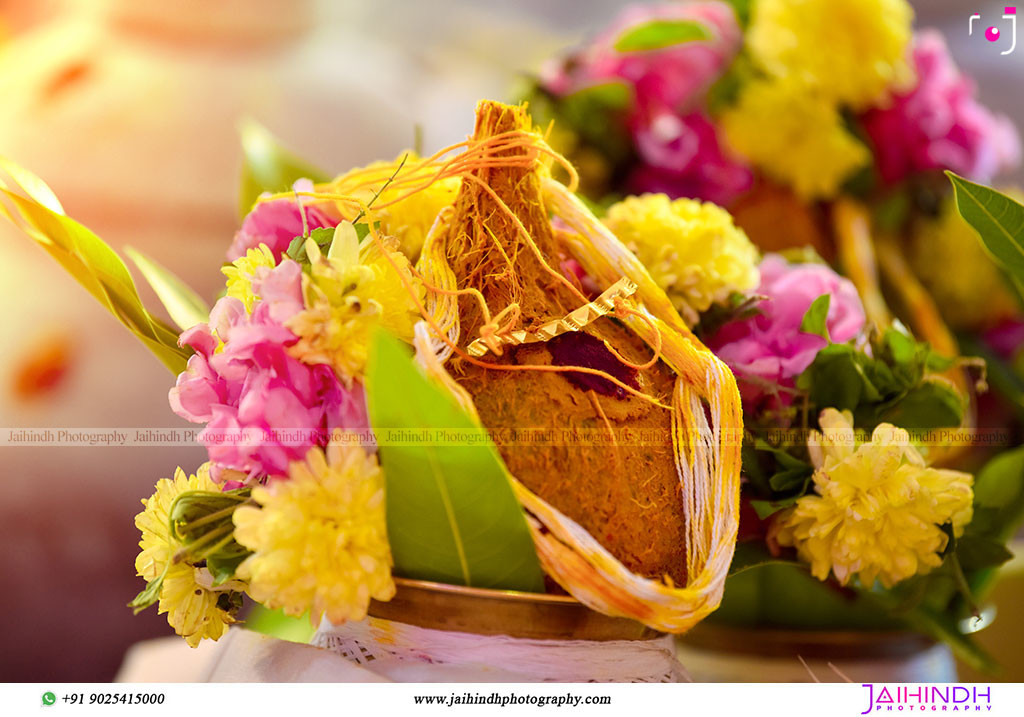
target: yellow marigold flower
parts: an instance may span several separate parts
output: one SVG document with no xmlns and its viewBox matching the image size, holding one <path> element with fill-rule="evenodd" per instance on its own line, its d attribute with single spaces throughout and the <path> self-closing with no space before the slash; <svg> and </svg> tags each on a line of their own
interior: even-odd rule
<svg viewBox="0 0 1024 717">
<path fill-rule="evenodd" d="M 318 448 L 311 449 L 305 460 L 291 464 L 288 479 L 275 481 L 270 486 L 253 488 L 252 497 L 261 507 L 242 506 L 234 514 L 236 540 L 254 552 L 239 568 L 238 574 L 249 581 L 249 594 L 262 604 L 297 617 L 308 611 L 316 625 L 324 615 L 333 623 L 364 619 L 370 599 L 390 600 L 395 590 L 391 575 L 392 560 L 386 532 L 383 476 L 374 456 L 366 453 L 361 446 L 334 442 L 324 452 Z"/>
<path fill-rule="evenodd" d="M 707 310 L 713 303 L 725 301 L 732 292 L 753 290 L 759 283 L 758 252 L 742 230 L 736 227 L 730 214 L 716 205 L 689 199 L 670 200 L 665 194 L 649 194 L 629 198 L 610 206 L 604 223 L 644 263 L 659 286 L 664 289 L 684 318 L 692 324 L 697 322 L 697 312 Z"/>
<path fill-rule="evenodd" d="M 240 605 L 240 591 L 245 588 L 242 583 L 234 581 L 212 588 L 212 577 L 205 568 L 198 568 L 184 562 L 171 566 L 163 581 L 157 614 L 167 614 L 168 622 L 178 635 L 182 636 L 191 647 L 197 647 L 202 639 L 218 640 L 227 630 L 230 625 L 235 623 L 234 615 Z M 238 602 L 232 604 L 231 599 L 237 596 Z"/>
<path fill-rule="evenodd" d="M 870 162 L 870 151 L 847 131 L 836 106 L 788 81 L 754 81 L 747 84 L 741 92 L 738 103 L 723 114 L 721 121 L 728 142 L 734 149 L 754 163 L 765 175 L 791 188 L 803 199 L 831 198 L 837 194 L 841 185 L 850 175 Z"/>
<path fill-rule="evenodd" d="M 953 198 L 949 197 L 944 201 L 937 219 L 918 222 L 914 229 L 908 257 L 914 270 L 937 303 L 944 319 L 954 328 L 975 330 L 989 328 L 1017 314 L 1017 300 L 1007 286 L 1004 276 L 982 245 L 975 231 L 961 218 Z M 1011 191 L 1010 195 L 1019 201 L 1023 198 L 1020 193 Z"/>
<path fill-rule="evenodd" d="M 307 251 L 311 260 L 311 272 L 303 278 L 306 309 L 295 315 L 286 324 L 300 339 L 289 351 L 306 363 L 331 365 L 341 377 L 357 377 L 365 367 L 372 329 L 381 326 L 400 338 L 412 342 L 414 324 L 419 318 L 418 306 L 410 294 L 410 288 L 422 302 L 423 296 L 422 282 L 412 275 L 409 261 L 405 255 L 389 248 L 380 249 L 371 236 L 365 239 L 361 247 L 351 223 L 343 222 L 338 228 L 328 257 L 321 256 L 314 242 L 307 242 Z"/>
<path fill-rule="evenodd" d="M 219 639 L 234 620 L 238 605 L 231 602 L 234 593 L 245 587 L 235 580 L 214 588 L 208 571 L 195 567 L 184 561 L 174 563 L 174 557 L 179 548 L 170 531 L 169 514 L 175 499 L 186 491 L 219 491 L 220 487 L 209 477 L 209 463 L 201 465 L 194 475 L 188 476 L 178 467 L 173 479 L 161 479 L 157 484 L 155 493 L 148 499 L 141 500 L 146 509 L 135 517 L 135 524 L 142 534 L 140 542 L 141 552 L 136 559 L 136 573 L 148 581 L 164 576 L 160 591 L 158 614 L 168 614 L 168 623 L 194 648 L 203 638 Z"/>
<path fill-rule="evenodd" d="M 226 290 L 226 295 L 236 298 L 243 302 L 247 311 L 251 312 L 255 301 L 260 298 L 253 293 L 252 285 L 253 280 L 276 266 L 276 262 L 273 253 L 267 245 L 261 243 L 258 248 L 249 248 L 246 254 L 220 270 L 227 277 Z"/>
<path fill-rule="evenodd" d="M 449 177 L 434 182 L 428 186 L 410 194 L 415 187 L 389 185 L 379 194 L 366 218 L 371 223 L 379 222 L 381 232 L 398 240 L 400 250 L 413 261 L 418 257 L 426 236 L 442 209 L 453 204 L 461 185 L 460 177 Z M 401 156 L 395 162 L 377 162 L 361 168 L 354 168 L 334 181 L 332 191 L 357 196 L 368 202 L 393 174 L 402 160 Z M 420 159 L 415 153 L 409 152 L 402 155 L 407 158 L 404 171 L 408 171 Z"/>
<path fill-rule="evenodd" d="M 940 552 L 947 546 L 948 537 L 939 526 L 951 523 L 954 535 L 960 536 L 972 517 L 972 476 L 962 472 L 928 467 L 905 431 L 890 424 L 881 424 L 874 430 L 870 442 L 857 446 L 851 415 L 830 408 L 822 412 L 820 422 L 823 432 L 813 432 L 807 444 L 816 470 L 813 478 L 817 495 L 804 496 L 775 520 L 770 533 L 780 545 L 796 547 L 799 558 L 810 564 L 812 575 L 824 581 L 831 571 L 843 586 L 856 576 L 864 586 L 872 586 L 877 578 L 886 588 L 917 574 L 924 574 L 941 564 Z"/>
<path fill-rule="evenodd" d="M 396 189 L 388 188 L 383 191 L 369 214 L 369 222 L 380 222 L 380 228 L 383 233 L 394 237 L 398 240 L 400 250 L 413 261 L 418 257 L 426 236 L 441 210 L 454 203 L 461 184 L 461 178 L 451 177 L 438 180 L 426 188 L 412 194 L 394 204 L 387 205 L 409 189 Z"/>
<path fill-rule="evenodd" d="M 794 81 L 819 93 L 830 100 L 863 110 L 886 96 L 887 90 L 908 88 L 915 76 L 908 61 L 909 47 L 912 39 L 913 11 L 907 0 L 758 0 L 754 5 L 748 36 L 748 48 L 756 63 L 773 76 Z M 768 131 L 773 127 L 769 124 L 763 127 Z"/>
<path fill-rule="evenodd" d="M 179 495 L 187 491 L 199 490 L 208 491 L 220 491 L 220 486 L 213 481 L 209 473 L 209 463 L 203 463 L 193 475 L 187 475 L 180 467 L 176 469 L 173 479 L 162 479 L 157 482 L 155 493 L 149 498 L 141 501 L 146 510 L 135 516 L 135 525 L 141 532 L 140 548 L 142 549 L 135 562 L 137 574 L 148 581 L 155 579 L 161 574 L 177 550 L 177 546 L 170 532 L 169 515 L 172 504 Z"/>
</svg>

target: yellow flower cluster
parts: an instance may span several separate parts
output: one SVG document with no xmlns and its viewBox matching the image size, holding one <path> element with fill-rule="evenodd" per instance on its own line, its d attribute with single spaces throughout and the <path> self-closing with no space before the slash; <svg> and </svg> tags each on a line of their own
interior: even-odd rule
<svg viewBox="0 0 1024 717">
<path fill-rule="evenodd" d="M 913 12 L 906 0 L 759 0 L 755 3 L 746 42 L 754 66 L 763 72 L 763 77 L 746 82 L 735 105 L 724 112 L 722 124 L 727 142 L 773 180 L 789 186 L 804 200 L 830 199 L 838 193 L 844 181 L 871 161 L 870 151 L 844 127 L 842 109 L 860 111 L 884 101 L 891 91 L 910 87 L 915 77 L 908 58 L 912 34 Z"/>
<path fill-rule="evenodd" d="M 976 232 L 960 217 L 954 198 L 950 197 L 944 201 L 937 219 L 919 222 L 915 227 L 908 258 L 914 270 L 938 305 L 944 319 L 953 328 L 975 330 L 988 328 L 1016 314 L 1018 310 L 1017 300 L 1010 290 L 1002 273 L 979 241 Z M 1010 190 L 1009 194 L 1019 200 L 1024 199 L 1020 192 Z"/>
<path fill-rule="evenodd" d="M 261 244 L 256 248 L 250 248 L 245 255 L 237 259 L 229 265 L 220 269 L 227 279 L 225 295 L 236 298 L 243 302 L 247 311 L 251 313 L 255 303 L 260 297 L 254 294 L 252 286 L 253 280 L 261 274 L 274 268 L 276 263 L 273 253 L 266 244 Z"/>
<path fill-rule="evenodd" d="M 770 534 L 780 545 L 796 547 L 799 558 L 810 564 L 813 576 L 825 581 L 831 571 L 843 586 L 856 576 L 865 587 L 880 581 L 887 588 L 915 575 L 926 573 L 941 564 L 940 552 L 947 546 L 948 537 L 939 526 L 951 523 L 954 536 L 960 536 L 972 517 L 972 476 L 963 472 L 930 468 L 911 444 L 907 431 L 883 423 L 874 430 L 870 442 L 857 446 L 851 415 L 829 408 L 820 416 L 821 433 L 814 432 L 807 443 L 816 470 L 813 478 L 817 495 L 804 496 L 774 521 Z"/>
<path fill-rule="evenodd" d="M 236 582 L 214 588 L 208 571 L 194 566 L 185 561 L 174 561 L 178 547 L 170 529 L 169 514 L 175 499 L 184 492 L 197 490 L 220 491 L 219 487 L 210 477 L 208 463 L 201 466 L 194 475 L 188 476 L 178 467 L 173 479 L 162 479 L 157 484 L 155 493 L 148 499 L 141 500 L 146 510 L 136 516 L 135 525 L 141 531 L 140 552 L 135 563 L 137 574 L 148 581 L 164 576 L 160 591 L 158 614 L 168 614 L 168 624 L 191 645 L 195 648 L 203 638 L 219 639 L 234 621 L 233 612 L 222 600 L 240 585 Z"/>
<path fill-rule="evenodd" d="M 360 245 L 352 223 L 343 222 L 338 226 L 328 257 L 322 257 L 314 241 L 307 241 L 306 249 L 311 261 L 311 272 L 302 278 L 306 308 L 287 321 L 286 326 L 300 338 L 289 351 L 305 363 L 331 365 L 341 378 L 358 377 L 365 367 L 373 327 L 380 326 L 398 337 L 411 342 L 415 323 L 419 316 L 418 307 L 409 290 L 423 301 L 422 283 L 412 275 L 409 259 L 402 253 L 381 247 L 370 236 Z"/>
<path fill-rule="evenodd" d="M 270 487 L 254 487 L 252 497 L 260 507 L 242 506 L 234 514 L 236 540 L 255 552 L 239 566 L 238 575 L 249 582 L 249 594 L 260 603 L 297 617 L 308 611 L 315 625 L 325 616 L 334 623 L 365 618 L 370 599 L 389 600 L 396 590 L 391 575 L 391 556 L 386 531 L 383 476 L 375 458 L 358 445 L 338 442 L 329 445 L 325 453 L 318 448 L 311 449 L 305 461 L 291 464 L 288 480 L 275 481 Z"/>
<path fill-rule="evenodd" d="M 721 120 L 726 139 L 733 149 L 749 159 L 769 177 L 792 188 L 797 195 L 806 200 L 829 198 L 837 194 L 842 184 L 852 173 L 868 164 L 871 159 L 870 151 L 844 127 L 840 113 L 834 105 L 786 80 L 753 80 L 745 86 L 737 103 L 723 114 Z"/>
<path fill-rule="evenodd" d="M 426 236 L 441 210 L 454 203 L 461 184 L 460 177 L 443 178 L 410 194 L 410 187 L 383 186 L 397 168 L 401 158 L 393 162 L 377 162 L 364 167 L 352 169 L 332 182 L 332 191 L 356 196 L 367 202 L 372 198 L 375 191 L 383 188 L 365 219 L 371 224 L 379 222 L 381 233 L 397 238 L 400 250 L 411 260 L 415 261 L 419 254 Z M 409 152 L 404 155 L 407 167 L 419 159 L 415 153 Z M 351 189 L 357 184 L 363 184 L 358 190 Z"/>
<path fill-rule="evenodd" d="M 748 36 L 748 47 L 755 62 L 770 75 L 798 83 L 827 100 L 861 110 L 884 98 L 889 89 L 907 87 L 913 80 L 913 71 L 908 61 L 908 50 L 912 37 L 913 11 L 907 0 L 759 0 L 754 4 Z"/>
<path fill-rule="evenodd" d="M 707 310 L 714 302 L 724 302 L 731 293 L 753 290 L 759 283 L 758 252 L 742 230 L 736 227 L 730 214 L 714 204 L 688 199 L 671 200 L 664 194 L 649 194 L 637 197 L 629 197 L 609 208 L 605 221 L 610 230 L 644 263 L 657 283 L 667 294 L 688 323 L 696 324 L 698 312 Z"/>
</svg>

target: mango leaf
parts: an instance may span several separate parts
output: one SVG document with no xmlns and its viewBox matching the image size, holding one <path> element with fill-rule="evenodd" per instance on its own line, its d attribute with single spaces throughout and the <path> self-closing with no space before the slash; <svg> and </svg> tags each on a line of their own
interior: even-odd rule
<svg viewBox="0 0 1024 717">
<path fill-rule="evenodd" d="M 695 41 L 706 41 L 712 39 L 712 34 L 702 23 L 692 20 L 678 20 L 656 19 L 628 28 L 616 40 L 614 47 L 619 52 L 628 52 L 649 51 Z"/>
<path fill-rule="evenodd" d="M 804 333 L 814 334 L 824 339 L 829 342 L 831 342 L 827 326 L 827 318 L 830 305 L 831 296 L 828 294 L 823 294 L 814 300 L 806 312 L 801 322 L 800 331 Z"/>
<path fill-rule="evenodd" d="M 974 500 L 976 516 L 969 526 L 969 532 L 989 536 L 1002 541 L 1009 540 L 1024 521 L 1024 446 L 999 454 L 988 462 L 977 474 L 974 486 Z"/>
<path fill-rule="evenodd" d="M 776 557 L 771 554 L 763 542 L 759 541 L 741 541 L 736 544 L 733 558 L 727 575 L 731 576 L 762 565 L 771 564 L 793 564 L 794 561 Z"/>
<path fill-rule="evenodd" d="M 163 304 L 171 319 L 182 331 L 209 320 L 210 308 L 202 298 L 182 280 L 166 268 L 134 248 L 126 247 L 125 251 L 142 273 Z"/>
<path fill-rule="evenodd" d="M 7 198 L 13 209 L 0 203 L 0 211 L 45 250 L 128 329 L 134 334 L 175 374 L 183 371 L 191 351 L 178 346 L 178 334 L 144 308 L 127 267 L 116 252 L 86 227 L 64 215 L 52 193 L 40 179 L 6 159 L 1 164 L 27 197 L 17 193 L 0 182 L 0 194 Z"/>
<path fill-rule="evenodd" d="M 450 395 L 427 380 L 397 340 L 381 331 L 374 339 L 367 377 L 370 419 L 377 438 L 386 484 L 388 533 L 397 574 L 407 577 L 475 587 L 543 592 L 543 575 L 522 508 L 514 495 L 506 470 L 487 432 L 459 408 Z M 423 440 L 403 441 L 409 435 L 420 435 Z"/>
<path fill-rule="evenodd" d="M 240 192 L 240 213 L 243 218 L 248 213 L 262 192 L 276 193 L 289 190 L 296 180 L 306 178 L 316 183 L 329 181 L 330 177 L 324 172 L 307 163 L 282 147 L 268 130 L 253 120 L 243 120 L 239 129 L 243 155 L 242 185 Z"/>
<path fill-rule="evenodd" d="M 977 570 L 999 566 L 1013 558 L 1013 553 L 1001 542 L 992 538 L 973 535 L 965 535 L 958 539 L 956 550 L 959 563 L 965 571 Z"/>
<path fill-rule="evenodd" d="M 985 247 L 1010 276 L 1018 288 L 1024 287 L 1024 206 L 1007 196 L 995 190 L 969 181 L 947 170 L 947 175 L 953 184 L 958 210 L 961 215 L 979 235 Z"/>
<path fill-rule="evenodd" d="M 985 464 L 975 477 L 974 486 L 974 517 L 959 542 L 968 541 L 968 550 L 972 549 L 969 541 L 977 539 L 984 541 L 982 554 L 977 556 L 968 555 L 968 559 L 988 557 L 993 561 L 999 557 L 998 551 L 993 549 L 991 542 L 1003 545 L 1014 535 L 1024 521 L 1024 447 L 1019 447 L 999 454 Z M 968 579 L 973 593 L 983 597 L 996 580 L 998 572 L 994 566 L 971 565 L 968 569 Z"/>
</svg>

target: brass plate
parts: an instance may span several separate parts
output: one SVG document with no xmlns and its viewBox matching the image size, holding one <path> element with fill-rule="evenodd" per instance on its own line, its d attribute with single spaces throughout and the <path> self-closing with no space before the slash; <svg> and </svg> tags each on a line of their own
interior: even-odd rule
<svg viewBox="0 0 1024 717">
<path fill-rule="evenodd" d="M 400 578 L 395 578 L 396 596 L 389 602 L 372 601 L 369 610 L 370 616 L 430 629 L 464 632 L 482 635 L 504 635 L 517 638 L 533 639 L 609 641 L 614 640 L 646 640 L 661 637 L 661 633 L 633 620 L 603 615 L 588 608 L 574 598 L 567 596 L 481 589 Z"/>
</svg>

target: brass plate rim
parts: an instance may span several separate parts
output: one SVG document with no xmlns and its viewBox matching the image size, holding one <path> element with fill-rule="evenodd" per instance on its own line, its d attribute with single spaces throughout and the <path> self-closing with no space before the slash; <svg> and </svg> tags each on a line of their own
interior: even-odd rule
<svg viewBox="0 0 1024 717">
<path fill-rule="evenodd" d="M 591 609 L 572 596 L 477 588 L 395 577 L 396 595 L 388 602 L 372 601 L 368 612 L 370 617 L 387 620 L 422 628 L 489 636 L 507 636 L 521 639 L 544 640 L 582 640 L 598 642 L 638 640 L 645 641 L 663 637 L 662 633 L 629 618 L 605 615 Z"/>
</svg>

